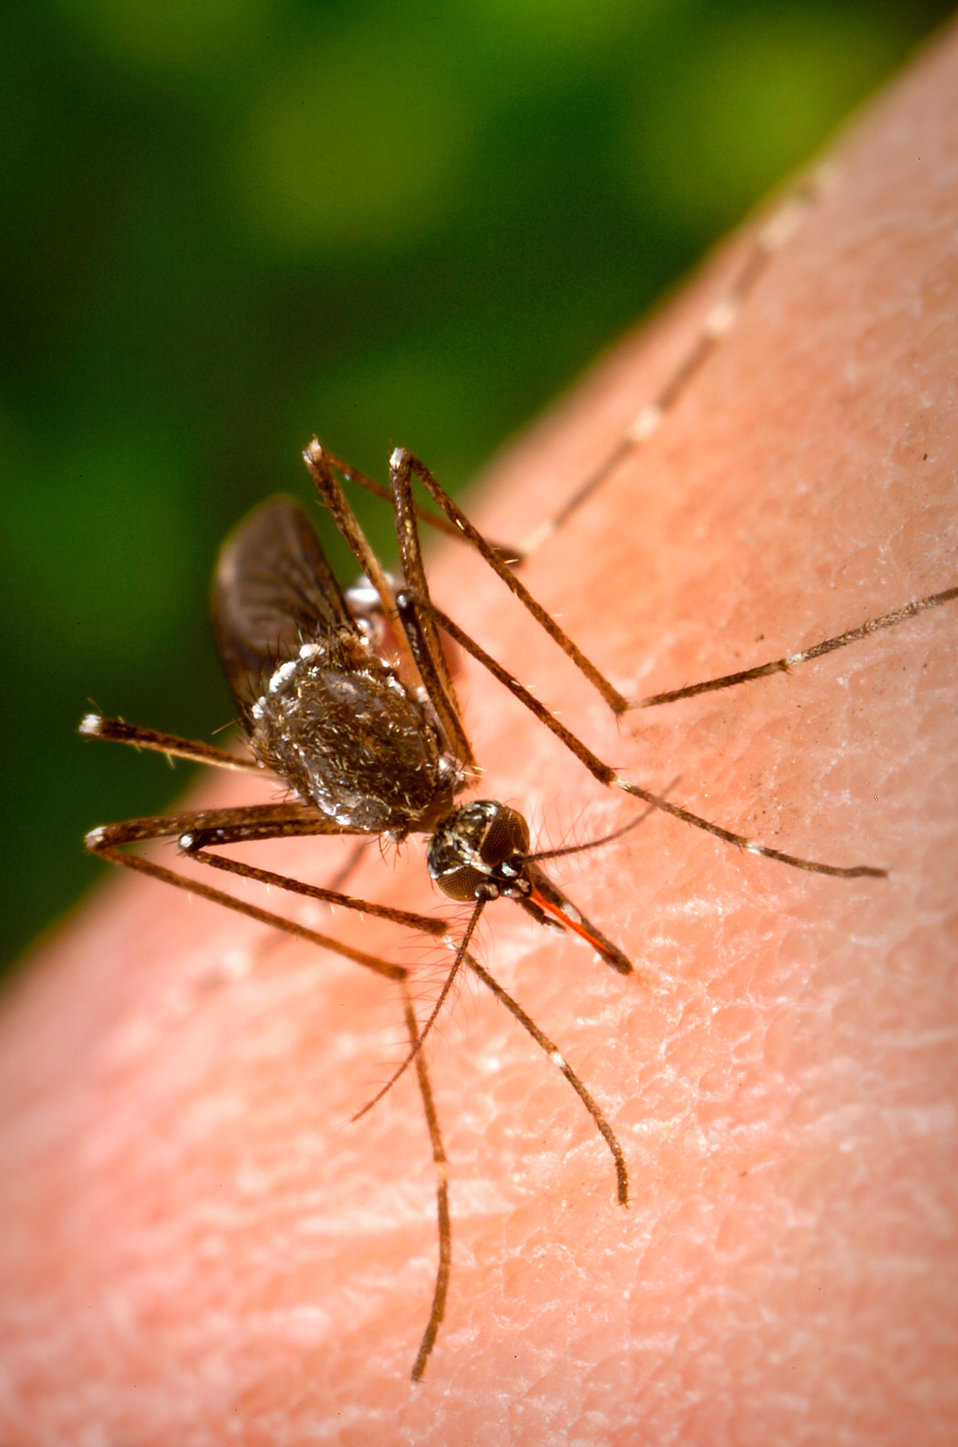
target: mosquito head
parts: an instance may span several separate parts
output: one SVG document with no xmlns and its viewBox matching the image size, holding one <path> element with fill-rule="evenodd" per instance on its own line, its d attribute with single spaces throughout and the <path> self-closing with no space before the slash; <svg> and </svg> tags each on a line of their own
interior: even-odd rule
<svg viewBox="0 0 958 1447">
<path fill-rule="evenodd" d="M 523 816 L 510 807 L 494 801 L 480 800 L 462 806 L 441 820 L 430 843 L 427 859 L 430 874 L 443 892 L 459 902 L 502 897 L 522 899 L 530 892 L 524 873 L 530 844 L 529 828 Z"/>
</svg>

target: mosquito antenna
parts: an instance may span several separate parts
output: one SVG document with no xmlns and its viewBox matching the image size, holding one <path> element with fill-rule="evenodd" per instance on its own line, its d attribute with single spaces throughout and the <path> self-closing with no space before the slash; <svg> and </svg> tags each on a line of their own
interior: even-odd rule
<svg viewBox="0 0 958 1447">
<path fill-rule="evenodd" d="M 481 898 L 477 901 L 463 936 L 459 942 L 454 961 L 447 975 L 437 1000 L 423 1028 L 418 1031 L 416 1040 L 397 1069 L 371 1099 L 351 1117 L 351 1122 L 357 1121 L 370 1112 L 391 1089 L 414 1061 L 422 1049 L 424 1041 L 431 1030 L 449 994 L 467 953 L 468 945 L 478 923 L 481 914 L 488 900 Z"/>
<path fill-rule="evenodd" d="M 580 843 L 543 851 L 538 851 L 525 856 L 529 862 L 539 863 L 588 851 L 615 841 L 638 827 L 655 811 L 655 806 L 649 804 L 639 815 L 608 834 Z M 676 776 L 662 793 L 664 797 L 668 795 L 679 781 L 680 776 Z"/>
</svg>

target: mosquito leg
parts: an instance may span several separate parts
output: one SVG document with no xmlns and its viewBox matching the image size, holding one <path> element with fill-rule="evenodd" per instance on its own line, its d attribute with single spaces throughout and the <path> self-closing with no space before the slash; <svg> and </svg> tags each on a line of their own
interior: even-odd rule
<svg viewBox="0 0 958 1447">
<path fill-rule="evenodd" d="M 324 448 L 325 455 L 329 465 L 343 476 L 346 480 L 359 486 L 378 498 L 391 503 L 393 495 L 390 487 L 377 482 L 353 466 Z M 449 536 L 457 537 L 458 533 L 456 527 L 446 518 L 416 504 L 415 513 L 419 521 Z"/>
<path fill-rule="evenodd" d="M 448 1294 L 451 1264 L 451 1228 L 448 1187 L 448 1165 L 424 1053 L 421 1049 L 421 1038 L 411 1000 L 406 976 L 400 981 L 406 1025 L 410 1042 L 410 1058 L 415 1060 L 418 1084 L 431 1144 L 437 1179 L 437 1220 L 439 1252 L 433 1299 L 426 1328 L 411 1373 L 414 1382 L 421 1379 L 444 1316 Z"/>
<path fill-rule="evenodd" d="M 328 463 L 348 481 L 356 484 L 372 494 L 388 502 L 393 502 L 392 489 L 381 484 L 324 448 Z M 461 540 L 461 533 L 452 521 L 443 515 L 422 507 L 414 502 L 412 507 L 419 522 L 447 535 Z M 489 543 L 492 550 L 506 562 L 519 562 L 522 550 L 507 544 Z"/>
<path fill-rule="evenodd" d="M 613 469 L 656 429 L 734 322 L 744 302 L 774 254 L 785 244 L 822 181 L 817 174 L 789 196 L 760 230 L 754 246 L 727 293 L 708 318 L 696 345 L 665 383 L 656 399 L 643 408 L 626 434 L 559 513 L 535 537 L 526 548 L 510 556 L 481 535 L 421 461 L 400 447 L 390 459 L 391 479 L 406 586 L 429 600 L 428 588 L 422 567 L 416 520 L 421 513 L 411 495 L 411 476 L 417 476 L 457 533 L 472 546 L 593 685 L 617 716 L 635 706 L 611 683 L 532 596 L 509 566 L 520 562 L 571 517 L 609 476 Z M 425 651 L 436 664 L 446 697 L 455 699 L 429 619 L 419 614 L 418 631 L 425 639 Z M 382 491 L 359 473 L 349 473 L 377 494 Z M 434 688 L 426 682 L 432 697 Z"/>
<path fill-rule="evenodd" d="M 444 935 L 448 926 L 441 919 L 375 904 L 259 868 L 240 860 L 226 858 L 207 852 L 210 845 L 224 846 L 278 837 L 298 837 L 313 832 L 332 833 L 328 826 L 322 830 L 284 827 L 282 821 L 268 822 L 276 807 L 268 805 L 197 811 L 131 820 L 94 829 L 85 838 L 87 850 L 111 861 L 169 881 L 183 888 L 296 933 L 302 933 L 301 928 L 269 912 L 256 912 L 234 897 L 127 852 L 125 846 L 166 838 L 177 838 L 183 850 L 203 864 L 293 893 L 378 916 L 429 935 Z M 357 957 L 333 939 L 306 931 L 306 937 L 353 958 Z M 306 826 L 318 821 L 308 816 Z M 363 955 L 361 963 L 373 958 Z"/>
<path fill-rule="evenodd" d="M 334 889 L 309 884 L 290 877 L 250 865 L 246 862 L 215 854 L 197 845 L 194 836 L 187 835 L 180 838 L 180 845 L 190 857 L 208 866 L 296 894 L 387 920 L 433 936 L 444 936 L 448 930 L 447 922 L 436 917 L 411 912 L 363 900 Z"/>
<path fill-rule="evenodd" d="M 421 543 L 411 484 L 413 472 L 419 475 L 426 470 L 405 449 L 396 448 L 390 457 L 390 483 L 394 507 L 396 531 L 402 565 L 404 585 L 428 600 L 429 592 L 422 556 Z M 440 645 L 436 628 L 431 616 L 426 610 L 418 621 L 418 631 L 434 662 L 434 670 L 440 680 L 443 692 L 455 706 L 455 695 L 451 677 Z"/>
<path fill-rule="evenodd" d="M 430 604 L 436 623 L 480 663 L 573 753 L 597 780 L 610 787 L 615 787 L 688 824 L 749 852 L 810 872 L 845 878 L 864 877 L 886 877 L 887 870 L 868 865 L 836 866 L 791 855 L 760 843 L 716 824 L 638 785 L 623 779 L 615 769 L 601 760 L 512 675 L 434 605 Z M 408 600 L 403 593 L 398 600 L 402 612 Z"/>
<path fill-rule="evenodd" d="M 438 1177 L 437 1202 L 439 1246 L 439 1259 L 432 1307 L 427 1325 L 412 1372 L 413 1381 L 421 1378 L 443 1319 L 448 1292 L 451 1260 L 451 1231 L 448 1196 L 447 1163 L 422 1045 L 426 1030 L 419 1030 L 409 994 L 407 980 L 401 981 L 410 1047 L 404 1067 L 414 1060 Z M 628 1206 L 628 1172 L 623 1151 L 603 1112 L 573 1069 L 566 1062 L 555 1045 L 507 992 L 463 947 L 458 953 L 457 966 L 462 959 L 489 990 L 498 999 L 560 1071 L 579 1097 L 609 1149 L 615 1165 L 618 1202 Z"/>
<path fill-rule="evenodd" d="M 421 647 L 415 647 L 399 617 L 395 594 L 392 585 L 364 536 L 346 497 L 333 474 L 330 459 L 315 437 L 303 456 L 321 498 L 361 568 L 378 593 L 385 617 L 401 640 L 408 644 L 407 653 L 411 667 L 417 670 L 438 717 L 449 751 L 466 766 L 474 761 L 461 721 L 450 674 L 431 623 L 425 625 L 428 635 Z M 420 559 L 417 577 L 421 587 L 426 588 L 421 562 L 415 513 L 411 514 L 411 522 L 400 525 L 397 504 L 397 526 L 404 568 L 408 557 L 413 564 L 416 557 Z"/>
<path fill-rule="evenodd" d="M 448 495 L 422 462 L 402 449 L 397 449 L 391 460 L 391 471 L 397 491 L 397 527 L 400 531 L 400 546 L 403 550 L 404 534 L 409 532 L 410 506 L 405 500 L 409 495 L 409 479 L 414 473 L 461 533 L 541 626 L 574 663 L 617 715 L 628 710 L 629 702 L 604 676 L 538 602 Z M 407 588 L 420 592 L 428 602 L 428 590 L 425 586 L 420 558 L 418 572 L 406 571 L 406 555 L 403 551 L 404 572 Z M 405 511 L 400 520 L 400 505 Z"/>
<path fill-rule="evenodd" d="M 127 744 L 131 746 L 222 768 L 263 773 L 261 766 L 252 757 L 236 755 L 200 741 L 187 740 L 171 735 L 90 713 L 81 720 L 78 731 L 81 735 Z"/>
<path fill-rule="evenodd" d="M 347 832 L 333 825 L 329 819 L 301 802 L 293 800 L 209 809 L 182 811 L 174 814 L 141 818 L 109 825 L 93 833 L 108 836 L 110 844 L 121 845 L 180 836 L 190 832 L 201 839 L 201 845 L 256 842 L 276 838 L 339 835 Z"/>
<path fill-rule="evenodd" d="M 467 957 L 467 947 L 474 933 L 487 900 L 481 897 L 476 903 L 465 931 L 455 947 L 455 958 L 425 1025 L 418 1030 L 418 1038 L 414 1050 L 408 1053 L 386 1082 L 366 1104 L 351 1118 L 355 1121 L 366 1115 L 387 1094 L 413 1061 L 415 1055 L 421 1052 L 424 1043 L 444 1005 L 464 961 Z"/>
<path fill-rule="evenodd" d="M 791 673 L 796 667 L 866 638 L 879 631 L 896 626 L 924 611 L 958 599 L 958 587 L 952 587 L 941 592 L 913 601 L 832 638 L 826 639 L 805 649 L 745 670 L 635 700 L 628 706 L 632 709 L 647 708 L 708 692 L 727 688 L 779 673 Z"/>
<path fill-rule="evenodd" d="M 411 1374 L 415 1381 L 421 1378 L 442 1322 L 448 1294 L 451 1259 L 451 1231 L 446 1157 L 420 1037 L 409 993 L 407 969 L 354 948 L 265 909 L 259 907 L 123 849 L 120 845 L 163 835 L 165 827 L 151 836 L 145 826 L 155 821 L 165 826 L 168 821 L 141 820 L 96 829 L 86 836 L 86 847 L 103 859 L 169 884 L 346 958 L 380 976 L 397 982 L 402 992 L 404 1015 L 410 1042 L 410 1059 L 415 1059 L 417 1078 L 437 1174 L 437 1216 L 439 1255 L 433 1298 L 427 1325 Z M 211 856 L 197 849 L 196 858 L 297 892 L 325 898 L 331 894 L 270 873 Z M 384 914 L 388 918 L 435 934 L 437 921 L 402 911 L 370 907 L 367 912 Z M 338 902 L 366 909 L 362 902 L 340 898 Z M 194 818 L 215 813 L 228 814 L 224 811 L 199 811 Z M 190 815 L 175 816 L 184 822 Z"/>
<path fill-rule="evenodd" d="M 425 630 L 424 624 L 431 616 L 429 603 L 418 608 L 415 599 L 418 594 L 401 609 L 403 634 L 426 692 L 439 721 L 446 750 L 467 770 L 476 769 L 476 761 L 453 694 L 445 689 L 442 677 L 448 677 L 448 670 L 442 648 L 432 651 L 436 637 L 434 629 Z M 406 599 L 410 596 L 404 592 L 400 597 Z"/>
<path fill-rule="evenodd" d="M 402 462 L 402 472 L 396 469 L 399 477 L 415 473 L 469 541 L 537 621 L 593 685 L 616 715 L 709 691 L 720 689 L 792 669 L 826 654 L 863 639 L 880 630 L 896 626 L 921 612 L 958 598 L 957 587 L 905 604 L 844 633 L 782 658 L 730 675 L 637 700 L 627 700 L 599 671 L 533 597 L 448 496 L 423 463 L 400 449 L 393 457 Z M 443 628 L 451 633 L 429 596 L 419 561 L 419 583 L 406 571 L 407 591 L 417 591 Z M 416 615 L 420 628 L 423 622 L 421 612 Z"/>
<path fill-rule="evenodd" d="M 524 561 L 570 520 L 627 457 L 638 450 L 658 429 L 735 324 L 747 300 L 775 256 L 789 242 L 830 177 L 831 167 L 819 167 L 799 183 L 783 200 L 759 228 L 751 248 L 723 296 L 707 314 L 698 337 L 650 401 L 643 405 L 617 442 L 587 476 L 559 511 L 534 531 L 520 551 L 517 561 Z"/>
<path fill-rule="evenodd" d="M 331 514 L 337 528 L 353 554 L 361 570 L 377 591 L 385 616 L 398 632 L 399 625 L 394 590 L 389 579 L 364 535 L 357 519 L 333 473 L 329 457 L 317 439 L 313 439 L 302 455 L 323 504 Z"/>
<path fill-rule="evenodd" d="M 101 858 L 176 887 L 338 954 L 385 978 L 402 981 L 407 973 L 404 967 L 383 961 L 279 915 L 207 885 L 203 882 L 185 877 L 140 855 L 129 853 L 109 842 L 106 829 L 93 830 L 86 837 L 86 848 Z"/>
<path fill-rule="evenodd" d="M 430 600 L 411 488 L 412 472 L 422 466 L 402 449 L 396 449 L 390 460 L 390 473 L 397 535 L 406 589 L 423 599 L 426 606 L 419 610 L 414 606 L 400 613 L 403 630 L 424 685 L 440 723 L 449 751 L 466 766 L 476 763 L 463 725 L 451 675 L 429 606 Z"/>
<path fill-rule="evenodd" d="M 602 1110 L 577 1075 L 564 1059 L 557 1047 L 539 1028 L 531 1018 L 513 998 L 484 968 L 472 955 L 467 953 L 464 959 L 472 971 L 513 1016 L 560 1071 L 582 1101 L 613 1157 L 617 1181 L 617 1196 L 620 1204 L 628 1206 L 628 1175 L 623 1151 Z"/>
</svg>

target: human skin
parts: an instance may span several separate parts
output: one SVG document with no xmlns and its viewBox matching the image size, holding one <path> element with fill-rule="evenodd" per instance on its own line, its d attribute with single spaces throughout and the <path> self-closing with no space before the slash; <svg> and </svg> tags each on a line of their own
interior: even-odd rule
<svg viewBox="0 0 958 1447">
<path fill-rule="evenodd" d="M 957 1436 L 955 967 L 958 960 L 955 602 L 783 676 L 615 720 L 483 566 L 452 544 L 434 552 L 435 596 L 621 773 L 766 844 L 832 863 L 886 865 L 889 879 L 838 880 L 774 865 L 662 816 L 554 873 L 636 965 L 625 979 L 504 902 L 488 910 L 478 952 L 586 1080 L 623 1146 L 632 1184 L 628 1209 L 616 1204 L 611 1157 L 566 1082 L 479 982 L 464 980 L 428 1046 L 429 1068 L 450 1163 L 454 1258 L 448 1311 L 421 1384 L 408 1379 L 428 1311 L 435 1261 L 434 1176 L 412 1073 L 360 1123 L 349 1122 L 402 1056 L 402 1016 L 395 987 L 346 961 L 144 878 L 119 877 L 29 960 L 0 1012 L 0 1442 L 19 1444 L 554 1443 L 950 1443 Z M 741 315 L 656 430 L 527 565 L 525 583 L 630 697 L 724 673 L 796 650 L 958 581 L 955 544 L 958 161 L 958 46 L 953 32 L 867 115 L 835 151 L 836 170 L 749 294 Z M 602 457 L 691 346 L 755 240 L 752 226 L 725 248 L 682 297 L 506 458 L 473 514 L 494 538 L 524 538 Z M 486 772 L 480 791 L 526 810 L 542 847 L 597 836 L 636 815 L 635 801 L 603 787 L 468 659 L 458 675 L 468 729 Z M 443 952 L 396 928 L 272 894 L 265 903 L 410 967 L 422 1014 L 442 977 Z M 437 909 L 416 840 L 382 860 L 374 846 L 349 882 L 355 894 L 413 909 Z M 347 849 L 340 840 L 261 846 L 263 864 L 327 883 Z M 224 774 L 205 788 L 203 804 L 263 797 L 260 782 Z"/>
</svg>

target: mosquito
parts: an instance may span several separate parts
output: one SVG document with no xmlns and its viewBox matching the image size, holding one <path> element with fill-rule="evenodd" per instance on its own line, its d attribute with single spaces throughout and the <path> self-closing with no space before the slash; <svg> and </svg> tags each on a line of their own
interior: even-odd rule
<svg viewBox="0 0 958 1447">
<path fill-rule="evenodd" d="M 886 871 L 871 864 L 837 865 L 798 857 L 739 835 L 624 777 L 597 756 L 514 677 L 432 601 L 423 563 L 413 479 L 418 477 L 456 534 L 473 547 L 618 714 L 788 670 L 956 597 L 958 587 L 907 605 L 798 653 L 731 675 L 636 701 L 622 696 L 530 595 L 499 548 L 487 543 L 420 460 L 401 448 L 390 459 L 390 482 L 400 553 L 401 582 L 396 586 L 369 546 L 333 470 L 379 491 L 373 481 L 329 455 L 315 439 L 303 455 L 315 486 L 376 596 L 370 609 L 367 587 L 354 596 L 340 588 L 305 512 L 289 498 L 270 498 L 237 526 L 221 550 L 213 581 L 213 618 L 219 653 L 235 700 L 247 752 L 241 755 L 93 714 L 82 720 L 81 733 L 222 767 L 269 773 L 288 787 L 289 797 L 274 802 L 184 812 L 108 825 L 88 833 L 85 846 L 98 856 L 177 886 L 351 959 L 399 987 L 409 1044 L 402 1064 L 360 1114 L 374 1106 L 404 1070 L 414 1065 L 437 1174 L 438 1264 L 429 1316 L 411 1376 L 421 1378 L 443 1319 L 449 1287 L 451 1238 L 447 1161 L 422 1046 L 460 970 L 465 966 L 498 998 L 574 1088 L 613 1158 L 618 1201 L 628 1203 L 628 1173 L 623 1151 L 603 1111 L 558 1048 L 468 949 L 483 911 L 491 901 L 509 898 L 539 922 L 572 931 L 621 975 L 633 970 L 625 953 L 576 907 L 542 869 L 543 862 L 610 842 L 657 809 L 729 843 L 791 867 L 841 878 L 882 877 Z M 472 906 L 437 1001 L 423 1026 L 413 1010 L 408 967 L 383 960 L 126 849 L 131 845 L 167 838 L 195 860 L 221 871 L 380 917 L 436 938 L 448 935 L 447 921 L 358 899 L 214 852 L 231 845 L 283 837 L 319 835 L 385 836 L 395 841 L 424 834 L 428 872 L 446 897 Z M 462 719 L 441 635 L 468 652 L 564 743 L 596 779 L 646 805 L 626 826 L 587 844 L 546 851 L 531 850 L 529 825 L 517 810 L 492 799 L 459 800 L 477 785 L 477 766 Z"/>
<path fill-rule="evenodd" d="M 958 597 L 958 587 L 913 601 L 800 651 L 727 675 L 635 700 L 620 693 L 527 591 L 516 571 L 523 559 L 574 514 L 626 456 L 654 432 L 727 330 L 769 259 L 790 235 L 807 200 L 798 192 L 766 224 L 744 266 L 686 359 L 557 515 L 522 550 L 494 546 L 475 528 L 422 462 L 403 448 L 393 452 L 387 489 L 312 442 L 303 455 L 321 503 L 330 513 L 366 580 L 358 590 L 340 588 L 305 512 L 291 498 L 268 499 L 239 524 L 221 549 L 213 580 L 213 618 L 218 649 L 234 699 L 246 750 L 241 754 L 92 714 L 81 721 L 81 733 L 215 766 L 273 776 L 287 795 L 270 803 L 182 812 L 102 826 L 86 835 L 87 850 L 339 954 L 397 986 L 409 1045 L 397 1070 L 358 1114 L 370 1110 L 407 1068 L 415 1073 L 435 1165 L 438 1256 L 431 1306 L 411 1375 L 419 1381 L 438 1337 L 448 1298 L 452 1249 L 447 1160 L 423 1045 L 462 968 L 470 970 L 527 1032 L 575 1091 L 612 1157 L 618 1202 L 628 1205 L 629 1181 L 624 1152 L 605 1113 L 559 1050 L 469 948 L 486 905 L 509 898 L 539 923 L 577 934 L 609 967 L 626 976 L 633 968 L 625 953 L 577 908 L 541 867 L 552 859 L 609 844 L 656 809 L 734 846 L 793 868 L 840 878 L 884 877 L 886 870 L 871 864 L 836 865 L 793 855 L 738 834 L 660 795 L 625 777 L 595 754 L 516 678 L 434 603 L 423 564 L 419 525 L 422 520 L 459 538 L 481 557 L 618 716 L 791 670 Z M 471 798 L 479 777 L 442 640 L 456 643 L 525 706 L 601 784 L 619 790 L 645 806 L 619 829 L 583 845 L 536 851 L 524 815 L 495 799 Z M 217 852 L 236 844 L 315 835 L 426 839 L 427 870 L 443 895 L 470 908 L 457 938 L 443 919 L 361 900 Z M 429 1017 L 421 1024 L 413 1007 L 410 969 L 361 950 L 132 851 L 128 847 L 167 838 L 202 865 L 308 898 L 359 911 L 444 941 L 453 958 Z M 398 583 L 387 574 L 362 532 L 335 473 L 392 502 L 400 559 Z M 416 478 L 440 510 L 423 511 L 414 500 Z"/>
</svg>

